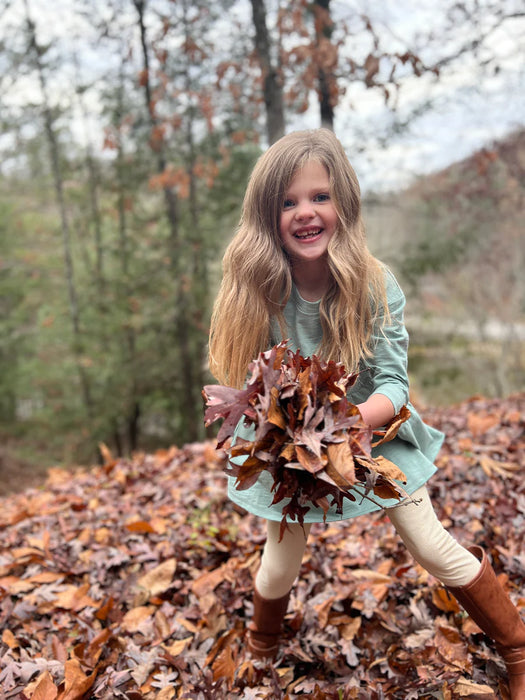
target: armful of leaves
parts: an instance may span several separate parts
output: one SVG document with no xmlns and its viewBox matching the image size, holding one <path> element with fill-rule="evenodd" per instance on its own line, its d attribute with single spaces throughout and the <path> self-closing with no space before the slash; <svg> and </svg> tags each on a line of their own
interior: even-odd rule
<svg viewBox="0 0 525 700">
<path fill-rule="evenodd" d="M 316 355 L 305 358 L 289 349 L 285 341 L 260 354 L 249 366 L 249 376 L 245 388 L 239 389 L 218 385 L 205 386 L 202 393 L 206 403 L 205 422 L 206 426 L 223 419 L 217 438 L 217 448 L 222 447 L 233 435 L 239 420 L 256 429 L 253 441 L 239 439 L 226 450 L 230 457 L 246 456 L 242 464 L 229 463 L 225 470 L 227 474 L 236 478 L 236 489 L 249 489 L 257 480 L 262 471 L 267 471 L 273 478 L 273 504 L 290 499 L 282 509 L 281 538 L 288 518 L 303 524 L 305 515 L 311 505 L 322 508 L 325 514 L 335 504 L 337 513 L 342 513 L 344 499 L 368 498 L 376 502 L 371 494 L 380 499 L 409 497 L 398 482 L 406 482 L 405 474 L 394 464 L 383 457 L 373 458 L 371 448 L 395 438 L 401 424 L 409 418 L 410 413 L 405 406 L 383 429 L 374 430 L 364 423 L 357 407 L 348 401 L 347 392 L 357 379 L 358 374 L 348 374 L 341 363 L 321 361 Z"/>
</svg>

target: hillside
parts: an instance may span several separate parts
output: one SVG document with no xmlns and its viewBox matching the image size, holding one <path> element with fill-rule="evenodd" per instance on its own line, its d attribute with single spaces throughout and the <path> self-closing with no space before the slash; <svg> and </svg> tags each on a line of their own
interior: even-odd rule
<svg viewBox="0 0 525 700">
<path fill-rule="evenodd" d="M 399 278 L 407 296 L 406 322 L 411 336 L 410 367 L 413 386 L 421 398 L 432 405 L 447 405 L 478 393 L 487 396 L 505 396 L 525 385 L 525 279 L 525 248 L 523 244 L 523 211 L 525 204 L 525 130 L 520 130 L 441 171 L 419 178 L 409 189 L 386 196 L 369 197 L 365 203 L 365 216 L 371 247 L 374 253 L 391 265 Z"/>
<path fill-rule="evenodd" d="M 368 234 L 373 251 L 391 261 L 395 259 L 400 260 L 399 243 L 410 243 L 418 223 L 424 222 L 425 216 L 420 204 L 433 198 L 437 200 L 434 216 L 438 214 L 440 205 L 444 215 L 451 207 L 450 194 L 475 201 L 480 194 L 490 198 L 505 197 L 505 207 L 497 214 L 502 225 L 507 225 L 521 215 L 523 199 L 525 192 L 525 129 L 516 131 L 461 160 L 453 162 L 444 169 L 416 178 L 412 185 L 402 190 L 385 194 L 368 194 L 363 201 Z M 495 173 L 500 176 L 495 193 L 486 188 Z"/>
<path fill-rule="evenodd" d="M 260 667 L 247 658 L 242 639 L 250 610 L 249 593 L 265 536 L 257 519 L 237 512 L 225 496 L 222 455 L 206 442 L 116 461 L 107 452 L 104 466 L 72 471 L 52 470 L 44 487 L 12 495 L 0 501 L 0 621 L 3 632 L 0 647 L 0 687 L 4 698 L 73 700 L 77 699 L 266 698 L 361 699 L 471 698 L 505 696 L 502 665 L 493 648 L 439 584 L 409 559 L 385 517 L 379 514 L 328 526 L 315 526 L 309 551 L 291 600 L 282 656 L 274 668 Z M 524 610 L 525 559 L 521 539 L 525 523 L 525 393 L 502 400 L 473 399 L 450 408 L 425 412 L 426 420 L 448 434 L 431 487 L 439 516 L 462 543 L 483 543 L 512 598 Z"/>
</svg>

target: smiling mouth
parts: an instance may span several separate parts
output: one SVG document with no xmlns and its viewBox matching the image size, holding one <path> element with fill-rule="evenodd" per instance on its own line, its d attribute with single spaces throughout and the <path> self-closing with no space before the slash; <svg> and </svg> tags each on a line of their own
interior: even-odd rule
<svg viewBox="0 0 525 700">
<path fill-rule="evenodd" d="M 321 233 L 322 233 L 323 229 L 316 229 L 314 230 L 301 232 L 297 232 L 293 234 L 295 238 L 302 240 L 308 239 L 317 236 Z"/>
</svg>

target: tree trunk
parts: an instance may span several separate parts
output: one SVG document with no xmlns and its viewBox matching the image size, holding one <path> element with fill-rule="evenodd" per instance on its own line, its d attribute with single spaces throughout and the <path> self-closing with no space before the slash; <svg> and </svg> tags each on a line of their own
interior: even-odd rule
<svg viewBox="0 0 525 700">
<path fill-rule="evenodd" d="M 135 402 L 128 416 L 127 422 L 128 432 L 128 439 L 130 451 L 132 453 L 137 450 L 139 438 L 140 413 L 141 415 L 140 403 Z"/>
<path fill-rule="evenodd" d="M 189 148 L 187 166 L 190 182 L 189 192 L 190 220 L 189 252 L 192 266 L 187 272 L 191 283 L 184 285 L 183 279 L 179 281 L 178 299 L 179 297 L 178 339 L 180 346 L 181 356 L 185 369 L 185 379 L 184 383 L 187 393 L 187 413 L 185 410 L 185 432 L 187 439 L 193 442 L 197 440 L 200 432 L 198 428 L 200 422 L 196 413 L 197 407 L 201 408 L 200 389 L 203 385 L 202 376 L 198 369 L 203 361 L 203 349 L 200 342 L 193 342 L 195 322 L 200 305 L 199 291 L 201 291 L 199 275 L 206 266 L 198 240 L 199 220 L 197 206 L 197 185 L 194 170 L 196 159 L 193 140 L 192 116 L 191 111 L 188 117 L 187 139 Z"/>
<path fill-rule="evenodd" d="M 194 364 L 197 359 L 192 351 L 191 342 L 189 335 L 191 307 L 187 298 L 186 286 L 191 290 L 191 272 L 183 269 L 184 259 L 180 234 L 177 195 L 172 187 L 163 186 L 166 211 L 170 232 L 170 248 L 169 252 L 171 272 L 176 285 L 174 304 L 174 339 L 179 349 L 180 361 L 177 374 L 179 402 L 178 415 L 180 427 L 179 438 L 183 440 L 191 440 L 198 425 L 194 419 L 197 404 L 193 396 L 195 389 Z M 138 13 L 143 59 L 143 86 L 152 137 L 158 134 L 158 139 L 152 140 L 152 148 L 156 153 L 158 173 L 163 173 L 166 168 L 166 162 L 162 137 L 159 130 L 159 124 L 154 108 L 151 88 L 149 58 L 146 31 L 144 20 L 145 0 L 133 0 Z"/>
<path fill-rule="evenodd" d="M 196 441 L 203 437 L 203 430 L 201 389 L 205 382 L 204 377 L 206 338 L 202 322 L 208 299 L 208 286 L 207 263 L 200 227 L 199 213 L 197 197 L 198 185 L 195 170 L 197 159 L 194 134 L 194 124 L 195 108 L 189 105 L 186 122 L 186 140 L 187 146 L 186 169 L 189 181 L 189 216 L 190 222 L 186 246 L 189 264 L 186 270 L 186 282 L 180 277 L 178 293 L 179 304 L 178 333 L 177 339 L 185 369 L 184 383 L 181 389 L 185 396 L 185 409 L 181 413 L 182 430 L 187 440 Z M 186 17 L 192 3 L 184 1 L 184 29 L 187 42 L 191 37 L 191 24 Z M 188 95 L 193 91 L 188 65 L 186 65 L 185 77 L 185 88 Z"/>
<path fill-rule="evenodd" d="M 150 76 L 149 55 L 147 43 L 146 29 L 144 21 L 145 0 L 134 0 L 134 4 L 137 10 L 139 22 L 143 60 L 143 70 L 144 78 L 143 82 L 146 106 L 147 112 L 149 119 L 152 135 L 158 131 L 158 120 L 154 108 L 152 96 Z M 163 189 L 167 217 L 170 229 L 171 251 L 172 255 L 176 256 L 179 243 L 179 234 L 178 230 L 179 226 L 178 203 L 176 193 L 172 187 L 165 186 Z M 156 147 L 157 155 L 157 171 L 162 174 L 166 168 L 166 162 L 162 143 Z"/>
<path fill-rule="evenodd" d="M 331 71 L 329 66 L 318 63 L 318 91 L 320 111 L 321 126 L 333 130 L 334 126 L 334 110 L 332 92 L 332 86 L 336 78 Z M 330 41 L 333 30 L 333 23 L 330 16 L 329 10 L 330 0 L 316 0 L 313 4 L 313 8 L 315 27 L 316 43 L 316 47 L 319 48 L 323 42 Z"/>
<path fill-rule="evenodd" d="M 263 0 L 251 0 L 253 20 L 255 31 L 255 46 L 263 78 L 263 90 L 266 113 L 267 131 L 267 137 L 270 145 L 283 136 L 285 129 L 282 83 L 279 73 L 272 61 L 270 39 L 266 22 L 266 9 Z"/>
<path fill-rule="evenodd" d="M 100 307 L 103 311 L 105 303 L 105 292 L 106 282 L 104 272 L 104 253 L 102 235 L 102 219 L 100 211 L 98 186 L 99 176 L 96 160 L 93 154 L 92 140 L 89 132 L 87 111 L 84 103 L 82 87 L 79 79 L 75 91 L 76 93 L 86 141 L 86 164 L 88 184 L 90 216 L 94 227 L 95 239 L 95 276 L 99 298 L 101 302 Z M 75 53 L 73 57 L 74 66 L 78 76 L 81 73 L 77 55 Z"/>
<path fill-rule="evenodd" d="M 126 400 L 126 413 L 123 417 L 125 424 L 124 430 L 127 436 L 128 448 L 130 453 L 137 449 L 139 441 L 140 429 L 140 415 L 141 415 L 136 365 L 136 334 L 131 324 L 125 324 L 124 333 L 125 341 L 123 345 L 124 363 L 129 370 L 129 382 Z M 119 243 L 119 257 L 121 265 L 122 286 L 126 302 L 132 293 L 129 270 L 129 242 L 126 212 L 126 192 L 124 175 L 126 171 L 125 156 L 121 135 L 118 130 L 117 144 L 117 173 L 118 191 L 117 200 Z M 123 102 L 124 80 L 122 64 L 121 68 L 120 83 L 117 98 L 117 120 L 120 124 L 124 110 Z"/>
<path fill-rule="evenodd" d="M 329 80 L 328 79 L 325 71 L 323 68 L 319 68 L 319 73 L 318 77 L 319 83 L 319 96 L 320 108 L 321 126 L 333 130 L 334 128 L 334 110 L 330 98 Z"/>
<path fill-rule="evenodd" d="M 43 101 L 43 112 L 45 132 L 48 145 L 56 198 L 60 215 L 65 269 L 71 320 L 73 332 L 73 351 L 76 358 L 83 400 L 89 419 L 93 418 L 94 409 L 89 378 L 81 362 L 83 353 L 83 342 L 80 324 L 80 315 L 75 283 L 74 265 L 71 248 L 71 236 L 63 189 L 63 180 L 60 165 L 59 148 L 53 125 L 53 121 L 47 93 L 47 85 L 41 60 L 42 48 L 38 45 L 36 37 L 35 26 L 30 16 L 28 2 L 24 0 L 30 48 L 33 54 L 36 67 Z"/>
</svg>

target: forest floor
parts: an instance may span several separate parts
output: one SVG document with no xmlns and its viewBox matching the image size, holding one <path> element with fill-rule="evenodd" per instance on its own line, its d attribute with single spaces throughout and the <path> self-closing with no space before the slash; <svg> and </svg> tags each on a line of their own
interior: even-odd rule
<svg viewBox="0 0 525 700">
<path fill-rule="evenodd" d="M 44 483 L 47 477 L 47 468 L 36 466 L 25 459 L 20 458 L 13 449 L 12 450 L 5 440 L 4 445 L 0 445 L 0 473 L 1 477 L 0 486 L 0 498 L 35 486 Z"/>
<path fill-rule="evenodd" d="M 265 540 L 260 520 L 237 511 L 225 495 L 224 455 L 207 442 L 117 460 L 106 454 L 105 465 L 71 471 L 53 468 L 42 486 L 13 493 L 0 500 L 0 698 L 26 700 L 143 699 L 293 699 L 307 696 L 315 700 L 507 698 L 504 668 L 491 643 L 438 583 L 408 556 L 385 515 L 378 513 L 339 523 L 314 526 L 300 576 L 291 597 L 281 654 L 272 666 L 253 661 L 245 651 L 245 624 L 251 613 L 250 586 Z M 439 517 L 463 544 L 483 544 L 503 585 L 523 613 L 525 606 L 525 556 L 522 539 L 525 528 L 525 393 L 502 400 L 472 399 L 453 407 L 424 411 L 425 420 L 447 434 L 430 487 Z"/>
</svg>

